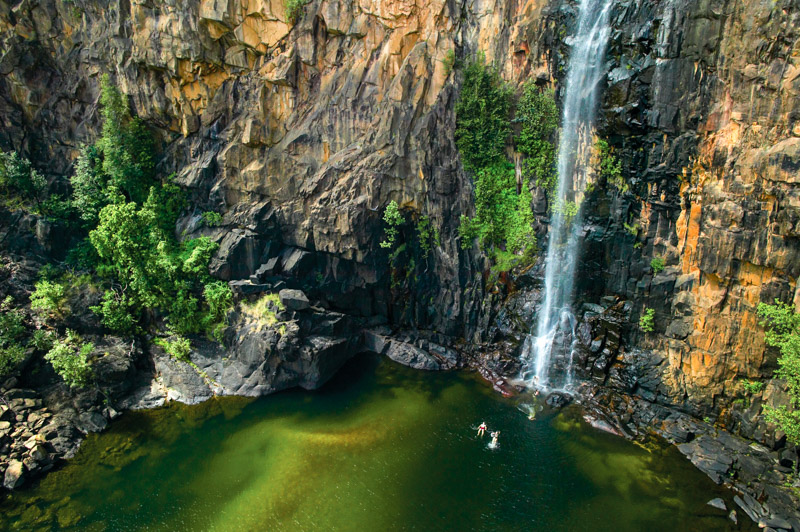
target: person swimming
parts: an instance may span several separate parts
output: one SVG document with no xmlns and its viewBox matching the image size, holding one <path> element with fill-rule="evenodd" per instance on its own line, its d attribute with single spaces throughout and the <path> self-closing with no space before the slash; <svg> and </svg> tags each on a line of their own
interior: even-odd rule
<svg viewBox="0 0 800 532">
<path fill-rule="evenodd" d="M 490 445 L 493 447 L 495 447 L 497 445 L 497 441 L 500 433 L 500 431 L 496 431 L 491 433 L 492 440 Z"/>
<path fill-rule="evenodd" d="M 485 422 L 482 422 L 478 428 L 478 432 L 477 435 L 482 437 L 487 429 Z"/>
</svg>

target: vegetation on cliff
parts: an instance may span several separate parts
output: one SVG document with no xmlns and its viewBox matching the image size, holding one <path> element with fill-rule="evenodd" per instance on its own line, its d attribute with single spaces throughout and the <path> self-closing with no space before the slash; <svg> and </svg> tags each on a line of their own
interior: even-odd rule
<svg viewBox="0 0 800 532">
<path fill-rule="evenodd" d="M 555 149 L 551 139 L 559 121 L 552 91 L 543 91 L 532 82 L 525 83 L 516 111 L 516 117 L 512 119 L 512 91 L 503 81 L 496 69 L 486 64 L 484 56 L 480 55 L 465 68 L 463 85 L 456 109 L 457 126 L 455 136 L 464 167 L 473 174 L 475 185 L 475 214 L 472 218 L 462 215 L 459 230 L 462 248 L 469 248 L 476 238 L 494 259 L 496 270 L 505 271 L 517 265 L 529 263 L 536 249 L 530 182 L 550 190 L 555 182 Z M 519 126 L 519 134 L 514 138 L 517 149 L 525 156 L 523 163 L 523 179 L 519 182 L 515 168 L 506 158 L 506 145 L 513 123 Z"/>
<path fill-rule="evenodd" d="M 70 386 L 86 386 L 91 375 L 90 360 L 93 344 L 81 341 L 74 331 L 64 329 L 64 320 L 70 313 L 70 296 L 82 286 L 103 291 L 101 302 L 91 308 L 106 328 L 117 333 L 134 334 L 152 326 L 159 330 L 162 319 L 169 334 L 181 335 L 204 332 L 221 341 L 226 315 L 234 300 L 227 283 L 215 281 L 209 275 L 208 264 L 218 245 L 205 237 L 178 241 L 175 235 L 176 220 L 186 204 L 182 191 L 170 178 L 160 179 L 155 170 L 155 147 L 152 135 L 142 121 L 131 116 L 122 94 L 105 76 L 102 81 L 101 114 L 103 119 L 102 134 L 95 144 L 82 150 L 71 178 L 72 195 L 69 200 L 47 195 L 47 183 L 26 160 L 13 153 L 0 156 L 0 191 L 7 206 L 39 214 L 55 213 L 54 202 L 58 202 L 61 225 L 69 227 L 73 239 L 80 242 L 68 254 L 68 265 L 48 265 L 43 268 L 30 299 L 30 308 L 38 315 L 42 325 L 57 335 L 61 331 L 65 336 L 46 349 L 46 359 Z M 2 322 L 8 326 L 0 339 L 0 374 L 6 374 L 25 358 L 24 337 L 32 335 L 23 324 L 24 314 L 7 299 L 2 310 Z M 189 341 L 179 341 L 182 355 Z M 207 216 L 213 222 L 218 222 L 218 216 Z"/>
<path fill-rule="evenodd" d="M 779 352 L 777 377 L 784 380 L 789 393 L 790 406 L 765 407 L 765 412 L 768 420 L 777 424 L 786 435 L 789 442 L 800 445 L 800 315 L 793 306 L 776 300 L 774 305 L 760 303 L 758 309 L 759 316 L 764 320 L 763 324 L 766 328 L 765 338 L 767 345 L 778 348 Z"/>
</svg>

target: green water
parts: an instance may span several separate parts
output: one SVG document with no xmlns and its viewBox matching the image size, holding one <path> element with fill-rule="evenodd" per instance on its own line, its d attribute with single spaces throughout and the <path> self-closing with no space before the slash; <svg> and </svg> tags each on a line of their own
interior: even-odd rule
<svg viewBox="0 0 800 532">
<path fill-rule="evenodd" d="M 373 356 L 359 356 L 344 368 L 334 380 L 317 392 L 288 392 L 253 401 L 227 398 L 192 407 L 176 405 L 154 411 L 126 414 L 106 433 L 88 437 L 75 459 L 31 489 L 20 491 L 1 504 L 3 528 L 31 530 L 217 530 L 221 531 L 306 530 L 378 531 L 383 530 L 610 530 L 730 530 L 732 525 L 721 512 L 704 504 L 712 497 L 722 496 L 730 503 L 731 496 L 702 475 L 673 449 L 654 446 L 648 450 L 584 425 L 577 410 L 548 414 L 542 411 L 533 422 L 517 408 L 516 400 L 503 399 L 470 374 L 417 372 Z M 488 438 L 478 439 L 472 429 L 482 421 L 501 431 L 499 448 L 487 449 Z"/>
</svg>

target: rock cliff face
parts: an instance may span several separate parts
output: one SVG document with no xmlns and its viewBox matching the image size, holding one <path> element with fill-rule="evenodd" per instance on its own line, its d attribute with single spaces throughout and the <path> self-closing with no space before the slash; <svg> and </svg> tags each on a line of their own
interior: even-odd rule
<svg viewBox="0 0 800 532">
<path fill-rule="evenodd" d="M 109 72 L 130 99 L 135 112 L 156 130 L 164 145 L 160 166 L 191 191 L 196 209 L 182 218 L 178 231 L 190 235 L 207 234 L 222 243 L 212 271 L 244 294 L 266 287 L 302 288 L 312 300 L 332 310 L 364 318 L 385 316 L 393 325 L 426 329 L 450 338 L 515 347 L 529 324 L 537 294 L 535 271 L 515 280 L 517 292 L 484 287 L 486 263 L 477 250 L 461 251 L 456 229 L 460 215 L 471 211 L 471 183 L 461 167 L 453 137 L 460 71 L 449 67 L 449 55 L 465 59 L 481 49 L 513 85 L 530 78 L 558 88 L 565 72 L 576 9 L 570 1 L 502 0 L 312 0 L 296 24 L 289 23 L 281 0 L 204 0 L 197 2 L 122 0 L 0 0 L 0 148 L 21 150 L 51 175 L 67 175 L 80 146 L 96 138 L 99 74 Z M 777 354 L 765 349 L 755 310 L 758 303 L 780 298 L 800 304 L 800 67 L 797 63 L 800 10 L 797 1 L 640 0 L 615 2 L 598 134 L 613 145 L 631 189 L 623 194 L 603 182 L 585 199 L 586 234 L 577 303 L 588 303 L 586 370 L 601 382 L 699 417 L 712 416 L 750 437 L 773 443 L 778 438 L 756 417 L 763 401 L 781 401 L 780 384 L 773 381 L 746 411 L 732 402 L 741 396 L 741 378 L 769 379 Z M 396 199 L 409 221 L 403 231 L 413 234 L 413 222 L 426 214 L 441 233 L 441 245 L 413 268 L 407 284 L 392 285 L 386 251 L 381 249 L 383 207 Z M 645 336 L 632 325 L 645 307 L 656 309 L 656 332 Z M 224 213 L 223 225 L 211 229 L 198 222 L 204 209 Z M 547 221 L 546 200 L 540 191 L 534 203 L 544 234 Z M 653 257 L 664 257 L 667 268 L 654 275 L 649 265 Z M 498 372 L 510 372 L 513 365 L 497 360 Z M 597 318 L 607 307 L 614 316 Z"/>
</svg>

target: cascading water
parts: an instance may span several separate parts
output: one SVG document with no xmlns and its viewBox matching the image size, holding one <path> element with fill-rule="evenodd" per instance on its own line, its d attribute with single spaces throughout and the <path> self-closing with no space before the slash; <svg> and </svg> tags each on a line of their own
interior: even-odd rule
<svg viewBox="0 0 800 532">
<path fill-rule="evenodd" d="M 610 31 L 609 18 L 612 0 L 580 0 L 577 32 L 572 39 L 570 60 L 563 105 L 557 164 L 558 180 L 545 262 L 544 298 L 538 313 L 535 332 L 526 340 L 523 352 L 523 378 L 527 384 L 540 388 L 570 388 L 573 377 L 572 362 L 575 320 L 570 309 L 576 266 L 579 254 L 581 219 L 580 205 L 585 187 L 592 145 L 593 125 L 601 83 L 605 73 L 605 54 Z M 563 368 L 558 377 L 552 374 L 551 367 L 558 357 Z"/>
</svg>

